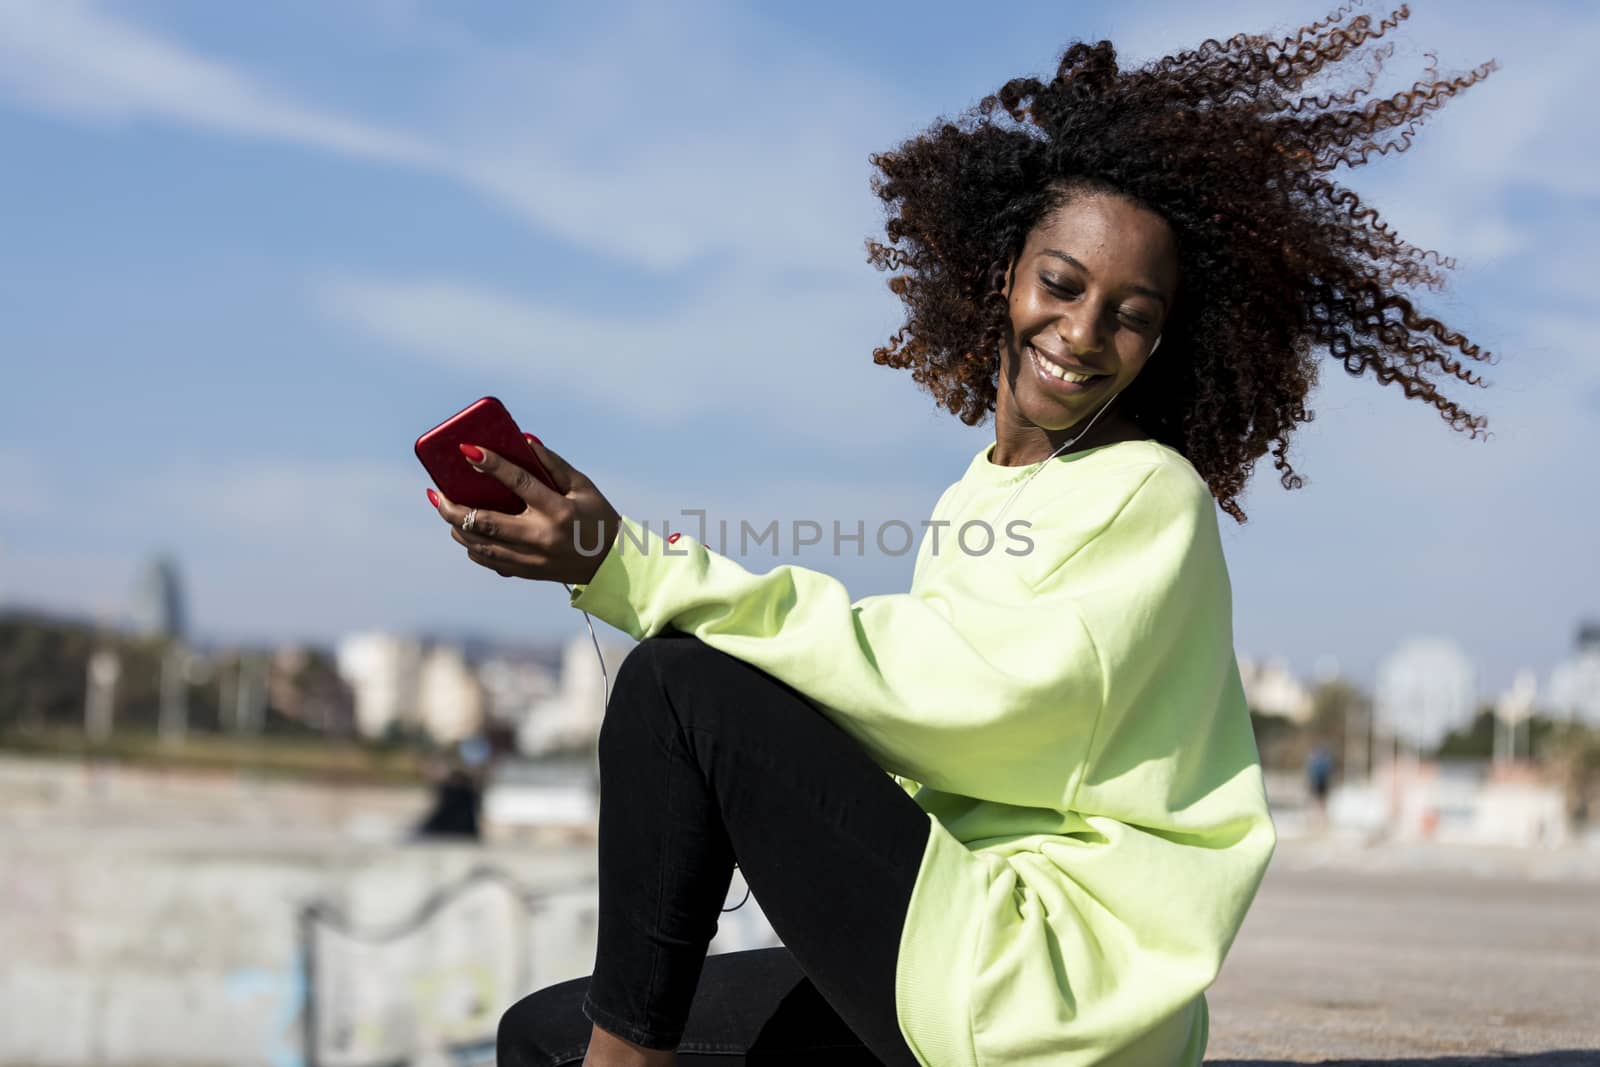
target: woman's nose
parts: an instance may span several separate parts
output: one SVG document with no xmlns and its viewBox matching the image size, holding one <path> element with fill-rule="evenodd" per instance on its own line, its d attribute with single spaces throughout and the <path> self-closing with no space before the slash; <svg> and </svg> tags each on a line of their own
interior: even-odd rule
<svg viewBox="0 0 1600 1067">
<path fill-rule="evenodd" d="M 1074 353 L 1096 351 L 1100 347 L 1097 310 L 1089 307 L 1077 307 L 1064 313 L 1057 318 L 1055 326 L 1058 336 Z"/>
</svg>

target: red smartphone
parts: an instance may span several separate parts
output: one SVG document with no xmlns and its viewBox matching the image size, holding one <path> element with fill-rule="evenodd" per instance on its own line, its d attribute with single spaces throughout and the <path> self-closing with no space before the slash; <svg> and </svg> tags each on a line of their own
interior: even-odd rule
<svg viewBox="0 0 1600 1067">
<path fill-rule="evenodd" d="M 470 466 L 458 448 L 461 443 L 480 445 L 528 471 L 557 493 L 561 492 L 548 472 L 538 460 L 522 432 L 503 404 L 496 397 L 483 397 L 420 436 L 415 443 L 415 453 L 439 490 L 454 504 L 517 515 L 526 509 L 527 504 L 499 480 Z"/>
</svg>

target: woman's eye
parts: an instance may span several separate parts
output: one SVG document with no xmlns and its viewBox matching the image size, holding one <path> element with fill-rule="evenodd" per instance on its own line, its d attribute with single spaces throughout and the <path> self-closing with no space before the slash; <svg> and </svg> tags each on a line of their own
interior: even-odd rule
<svg viewBox="0 0 1600 1067">
<path fill-rule="evenodd" d="M 1077 296 L 1079 291 L 1071 285 L 1042 275 L 1040 279 L 1042 285 L 1054 294 L 1066 298 Z M 1125 321 L 1134 328 L 1143 330 L 1148 329 L 1153 325 L 1150 319 L 1131 311 L 1124 310 L 1123 314 Z"/>
</svg>

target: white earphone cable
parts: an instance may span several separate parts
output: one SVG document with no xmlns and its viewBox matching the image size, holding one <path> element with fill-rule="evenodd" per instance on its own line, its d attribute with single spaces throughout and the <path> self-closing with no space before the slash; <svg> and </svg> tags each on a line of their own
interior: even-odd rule
<svg viewBox="0 0 1600 1067">
<path fill-rule="evenodd" d="M 586 611 L 583 612 L 601 669 L 605 692 L 603 710 L 609 709 L 610 691 L 609 676 L 592 622 L 592 619 Z M 747 902 L 752 894 L 747 880 L 746 891 L 745 895 L 738 904 L 731 908 L 721 908 L 722 914 L 737 910 Z M 570 596 L 573 591 L 571 585 L 563 582 Z M 737 862 L 734 867 L 739 868 Z"/>
<path fill-rule="evenodd" d="M 603 710 L 609 706 L 609 694 L 610 690 L 609 675 L 589 613 L 583 612 L 600 667 L 602 675 L 604 688 Z M 572 586 L 564 581 L 562 584 L 569 594 L 569 599 L 573 591 Z"/>
<path fill-rule="evenodd" d="M 1032 479 L 1045 468 L 1047 463 L 1083 437 L 1121 392 L 1120 388 L 1096 413 L 1082 431 L 1059 446 L 1049 457 L 1036 463 L 1033 470 L 1023 479 L 1008 497 L 992 522 L 997 525 L 1012 503 Z M 1148 355 L 1153 356 L 1161 341 L 1159 334 Z"/>
</svg>

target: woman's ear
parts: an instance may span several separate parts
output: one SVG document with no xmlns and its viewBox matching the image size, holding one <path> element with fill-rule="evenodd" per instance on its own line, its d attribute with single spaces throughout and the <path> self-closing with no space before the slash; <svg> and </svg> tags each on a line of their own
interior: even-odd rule
<svg viewBox="0 0 1600 1067">
<path fill-rule="evenodd" d="M 1003 262 L 997 261 L 994 269 L 999 272 L 1000 290 L 1008 305 L 1012 297 L 1017 261 L 1017 257 L 1013 255 Z"/>
</svg>

